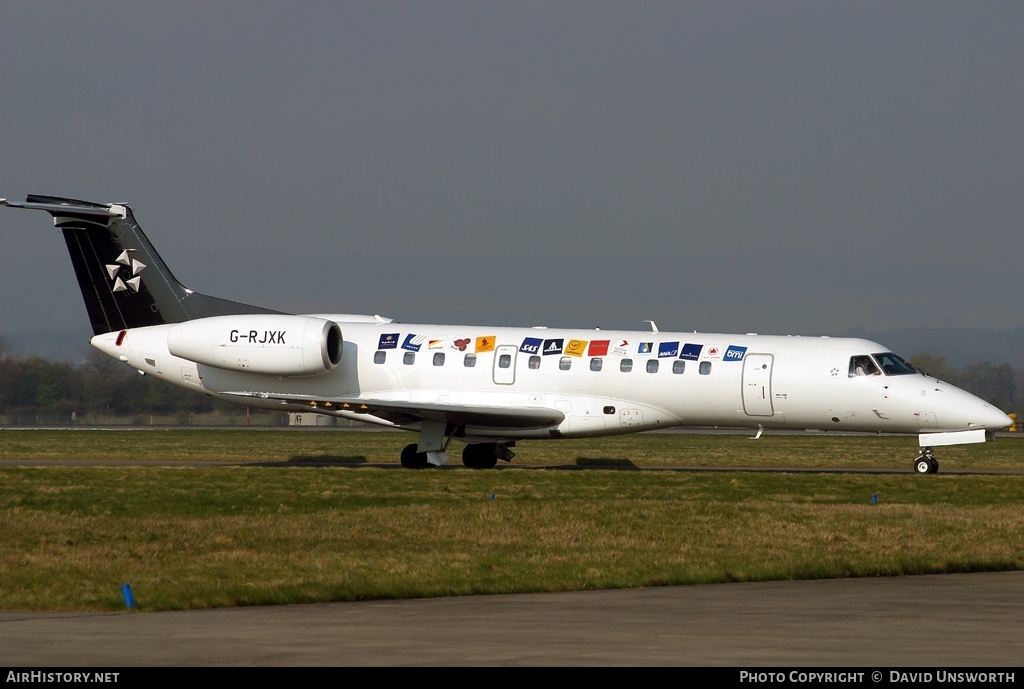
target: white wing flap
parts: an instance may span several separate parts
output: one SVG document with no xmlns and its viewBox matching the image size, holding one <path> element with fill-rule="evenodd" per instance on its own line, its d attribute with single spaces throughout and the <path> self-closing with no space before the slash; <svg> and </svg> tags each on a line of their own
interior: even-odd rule
<svg viewBox="0 0 1024 689">
<path fill-rule="evenodd" d="M 252 392 L 230 392 L 225 394 L 279 401 L 283 404 L 300 404 L 325 411 L 343 411 L 366 414 L 402 423 L 417 421 L 442 421 L 459 425 L 497 429 L 523 429 L 544 428 L 560 424 L 565 418 L 561 411 L 545 408 L 522 408 L 383 400 L 368 398 L 334 397 L 322 397 L 306 395 Z"/>
</svg>

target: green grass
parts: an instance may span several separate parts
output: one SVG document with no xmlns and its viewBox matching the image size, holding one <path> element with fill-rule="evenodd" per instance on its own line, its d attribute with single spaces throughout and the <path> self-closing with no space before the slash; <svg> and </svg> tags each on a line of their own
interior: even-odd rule
<svg viewBox="0 0 1024 689">
<path fill-rule="evenodd" d="M 140 431 L 124 430 L 0 430 L 0 459 L 59 459 L 157 461 L 180 460 L 195 461 L 287 463 L 314 462 L 398 463 L 401 447 L 416 440 L 416 434 L 390 431 L 302 430 L 265 430 L 241 428 L 210 430 L 165 429 Z M 918 454 L 916 437 L 765 434 L 759 441 L 742 434 L 724 435 L 653 433 L 580 440 L 528 441 L 519 443 L 512 466 L 564 465 L 649 466 L 794 467 L 907 469 Z M 1024 445 L 1019 438 L 1008 435 L 990 443 L 937 448 L 942 469 L 973 468 L 1006 469 L 1021 468 Z M 460 464 L 461 443 L 452 443 L 452 464 Z"/>
<path fill-rule="evenodd" d="M 396 468 L 252 465 L 298 458 L 364 457 L 366 462 L 396 462 L 396 450 L 415 436 L 402 434 L 283 431 L 0 432 L 0 457 L 60 457 L 199 460 L 206 454 L 238 465 L 0 467 L 0 609 L 65 610 L 122 610 L 121 583 L 131 583 L 139 610 L 708 583 L 1014 569 L 1024 568 L 1024 476 L 952 475 L 920 476 L 909 473 L 914 439 L 771 436 L 755 442 L 744 437 L 653 434 L 603 440 L 520 444 L 518 458 L 560 466 L 600 461 L 638 465 L 772 465 L 897 467 L 908 473 L 836 474 L 592 470 L 412 471 Z M 1023 447 L 1012 438 L 985 445 L 942 449 L 943 468 L 1008 466 Z"/>
</svg>

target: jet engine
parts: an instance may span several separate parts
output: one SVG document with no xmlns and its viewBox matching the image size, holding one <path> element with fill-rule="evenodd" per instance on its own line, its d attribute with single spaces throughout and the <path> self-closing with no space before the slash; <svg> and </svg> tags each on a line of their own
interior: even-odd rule
<svg viewBox="0 0 1024 689">
<path fill-rule="evenodd" d="M 253 314 L 219 316 L 192 320 L 172 325 L 167 336 L 168 350 L 172 355 L 201 364 L 223 369 L 280 376 L 308 376 L 322 374 L 335 368 L 341 360 L 343 340 L 340 326 L 333 321 L 318 317 L 274 314 Z"/>
</svg>

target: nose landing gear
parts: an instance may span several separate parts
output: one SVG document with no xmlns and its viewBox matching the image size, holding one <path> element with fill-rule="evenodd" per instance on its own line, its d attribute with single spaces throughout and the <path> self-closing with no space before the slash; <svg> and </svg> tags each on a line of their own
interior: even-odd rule
<svg viewBox="0 0 1024 689">
<path fill-rule="evenodd" d="M 915 472 L 921 474 L 934 474 L 938 472 L 938 463 L 934 456 L 933 451 L 931 447 L 923 447 L 921 450 L 921 455 L 915 460 L 914 467 Z"/>
</svg>

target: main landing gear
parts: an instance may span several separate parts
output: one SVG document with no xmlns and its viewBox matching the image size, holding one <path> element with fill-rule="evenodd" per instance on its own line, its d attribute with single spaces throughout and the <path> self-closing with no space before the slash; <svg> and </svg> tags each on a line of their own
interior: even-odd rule
<svg viewBox="0 0 1024 689">
<path fill-rule="evenodd" d="M 938 472 L 939 465 L 933 454 L 932 447 L 923 447 L 921 455 L 915 460 L 914 467 L 916 473 L 923 474 L 934 474 Z"/>
<path fill-rule="evenodd" d="M 511 443 L 482 443 L 466 445 L 462 453 L 463 463 L 467 468 L 478 469 L 486 469 L 493 468 L 498 460 L 509 461 L 515 456 L 509 448 L 515 444 Z M 420 469 L 429 467 L 428 452 L 417 452 L 418 444 L 414 443 L 403 448 L 401 455 L 401 465 L 406 468 L 413 469 Z"/>
<path fill-rule="evenodd" d="M 509 462 L 514 457 L 514 453 L 508 448 L 514 443 L 494 443 L 470 444 L 465 447 L 462 455 L 463 463 L 467 468 L 476 469 L 486 469 L 493 468 L 496 464 L 498 459 Z"/>
</svg>

